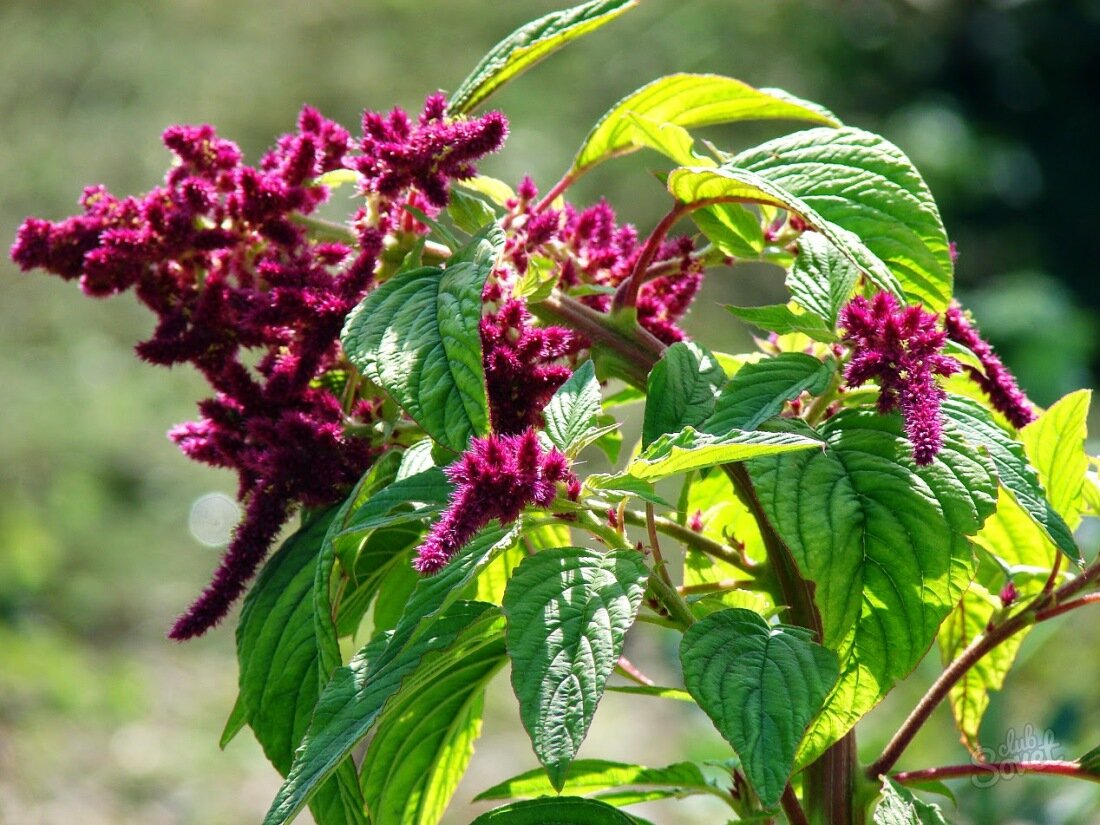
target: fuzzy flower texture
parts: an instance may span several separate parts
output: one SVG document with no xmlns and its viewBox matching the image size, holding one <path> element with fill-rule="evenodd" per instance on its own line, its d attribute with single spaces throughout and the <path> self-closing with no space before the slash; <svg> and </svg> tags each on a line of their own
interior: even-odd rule
<svg viewBox="0 0 1100 825">
<path fill-rule="evenodd" d="M 557 496 L 560 483 L 569 499 L 575 500 L 581 491 L 579 481 L 570 469 L 568 459 L 556 449 L 544 450 L 534 429 L 528 429 L 519 434 L 495 436 L 473 440 L 469 450 L 444 472 L 456 486 L 448 508 L 431 529 L 418 551 L 414 566 L 419 573 L 432 574 L 441 570 L 478 531 L 495 518 L 506 525 L 515 521 L 525 506 L 532 504 L 548 508 Z"/>
<path fill-rule="evenodd" d="M 341 383 L 345 368 L 337 340 L 344 318 L 370 287 L 386 234 L 406 227 L 408 203 L 430 212 L 446 205 L 449 181 L 475 175 L 474 161 L 501 146 L 508 126 L 497 111 L 473 119 L 447 120 L 444 95 L 431 95 L 416 122 L 398 108 L 388 115 L 366 112 L 360 141 L 309 107 L 302 110 L 296 133 L 283 136 L 256 168 L 244 164 L 237 145 L 218 137 L 211 126 L 172 126 L 162 136 L 175 161 L 163 184 L 142 197 L 117 198 L 102 187 L 87 188 L 81 201 L 83 213 L 59 222 L 30 218 L 20 228 L 11 256 L 23 270 L 39 268 L 78 282 L 87 294 L 101 298 L 131 289 L 159 318 L 153 337 L 136 346 L 140 358 L 163 366 L 190 363 L 207 379 L 215 394 L 199 404 L 201 418 L 169 433 L 184 453 L 195 460 L 236 471 L 245 513 L 209 586 L 173 627 L 170 635 L 178 640 L 200 635 L 220 621 L 245 588 L 296 504 L 317 507 L 335 503 L 388 445 L 346 435 L 349 426 L 362 430 L 374 420 L 376 399 L 360 398 Z M 338 168 L 360 171 L 366 204 L 351 220 L 358 237 L 353 244 L 313 241 L 299 221 L 328 199 L 327 188 L 313 184 L 315 177 Z"/>
<path fill-rule="evenodd" d="M 845 330 L 845 338 L 852 348 L 852 357 L 845 371 L 845 379 L 850 386 L 857 386 L 873 379 L 879 383 L 878 411 L 884 414 L 896 410 L 901 411 L 914 460 L 918 465 L 928 465 L 943 446 L 941 403 L 946 394 L 935 382 L 935 376 L 949 376 L 961 370 L 958 362 L 940 353 L 948 335 L 937 327 L 937 316 L 917 306 L 900 306 L 892 295 L 881 291 L 869 301 L 861 296 L 855 298 L 842 309 L 839 326 Z"/>
</svg>

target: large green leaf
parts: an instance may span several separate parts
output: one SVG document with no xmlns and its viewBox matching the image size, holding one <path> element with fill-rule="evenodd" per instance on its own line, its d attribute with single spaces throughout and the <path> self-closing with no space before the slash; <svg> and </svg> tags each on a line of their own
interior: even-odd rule
<svg viewBox="0 0 1100 825">
<path fill-rule="evenodd" d="M 353 513 L 336 535 L 342 537 L 362 538 L 371 531 L 376 529 L 425 519 L 442 511 L 454 489 L 440 468 L 433 467 L 395 481 L 366 499 Z"/>
<path fill-rule="evenodd" d="M 1040 479 L 1052 505 L 1070 527 L 1074 530 L 1080 522 L 1080 514 L 1084 506 L 1083 491 L 1088 461 L 1084 448 L 1091 395 L 1091 390 L 1079 390 L 1062 398 L 1020 432 L 1029 459 L 1038 472 Z"/>
<path fill-rule="evenodd" d="M 726 384 L 717 400 L 713 414 L 704 422 L 701 429 L 706 433 L 721 434 L 735 429 L 754 430 L 767 420 L 781 412 L 784 404 L 805 392 L 816 396 L 825 390 L 836 371 L 836 363 L 831 359 L 825 362 L 804 353 L 782 353 L 776 356 L 743 366 Z"/>
<path fill-rule="evenodd" d="M 793 433 L 732 430 L 720 435 L 697 432 L 693 427 L 687 427 L 677 434 L 661 436 L 631 462 L 628 468 L 629 474 L 639 479 L 652 481 L 692 470 L 781 453 L 822 448 L 822 443 L 815 439 Z"/>
<path fill-rule="evenodd" d="M 723 254 L 735 259 L 757 259 L 766 245 L 760 217 L 748 208 L 736 203 L 723 203 L 693 211 L 692 218 L 707 239 Z"/>
<path fill-rule="evenodd" d="M 473 821 L 470 825 L 639 825 L 639 820 L 614 807 L 598 801 L 579 797 L 560 797 L 520 801 L 487 812 Z"/>
<path fill-rule="evenodd" d="M 838 677 L 837 655 L 814 642 L 812 631 L 803 628 L 770 625 L 754 611 L 735 608 L 714 613 L 693 624 L 681 640 L 680 655 L 686 687 L 738 754 L 747 778 L 762 802 L 768 808 L 776 807 L 792 772 L 796 750 L 807 726 L 820 707 Z"/>
<path fill-rule="evenodd" d="M 589 360 L 580 365 L 573 374 L 555 393 L 543 411 L 546 434 L 554 445 L 567 454 L 574 455 L 598 429 L 596 420 L 601 410 L 601 396 L 599 383 L 596 379 L 593 362 Z"/>
<path fill-rule="evenodd" d="M 858 235 L 872 252 L 890 267 L 910 300 L 920 301 L 933 311 L 943 311 L 952 296 L 953 268 L 946 232 L 931 192 L 914 166 L 900 149 L 876 134 L 853 128 L 832 129 L 816 128 L 776 139 L 740 153 L 729 164 L 758 174 L 798 198 L 826 220 Z"/>
<path fill-rule="evenodd" d="M 455 637 L 451 630 L 472 620 L 469 614 L 450 610 L 456 605 L 466 589 L 483 569 L 515 542 L 521 526 L 518 521 L 512 528 L 490 527 L 483 530 L 438 574 L 420 580 L 408 598 L 404 611 L 392 633 L 377 636 L 349 666 L 336 670 L 323 692 L 308 733 L 295 757 L 291 770 L 265 821 L 265 825 L 288 822 L 296 814 L 327 777 L 371 730 L 384 703 L 397 689 L 425 651 L 447 646 Z M 476 602 L 478 615 L 490 606 Z"/>
<path fill-rule="evenodd" d="M 486 624 L 478 641 L 465 647 L 461 658 L 452 655 L 440 656 L 418 668 L 387 703 L 368 748 L 359 775 L 372 825 L 434 825 L 439 821 L 467 767 L 480 728 L 485 684 L 506 663 L 502 617 Z"/>
<path fill-rule="evenodd" d="M 486 435 L 489 425 L 479 329 L 482 288 L 492 266 L 491 261 L 459 261 L 444 270 L 428 266 L 396 275 L 374 290 L 348 315 L 341 340 L 348 358 L 367 378 L 387 391 L 437 442 L 457 452 L 465 450 L 470 437 Z"/>
<path fill-rule="evenodd" d="M 468 652 L 483 647 L 485 636 L 499 620 L 494 607 L 480 603 L 456 602 L 432 623 L 430 627 L 395 651 L 392 646 L 380 652 L 381 644 L 371 643 L 346 666 L 336 670 L 320 696 L 313 718 L 297 752 L 291 769 L 264 820 L 265 825 L 281 825 L 293 819 L 320 786 L 346 759 L 373 728 L 387 700 L 399 690 L 403 682 L 426 660 L 427 667 L 436 655 L 460 661 Z"/>
<path fill-rule="evenodd" d="M 682 792 L 694 791 L 728 797 L 715 781 L 706 775 L 699 764 L 688 762 L 678 763 L 661 768 L 650 768 L 638 765 L 602 760 L 575 760 L 566 771 L 562 792 L 571 795 L 588 795 L 617 788 L 641 788 L 670 789 Z M 557 793 L 549 781 L 544 770 L 538 769 L 517 775 L 478 794 L 475 800 L 491 800 L 515 798 L 535 798 Z"/>
<path fill-rule="evenodd" d="M 912 462 L 898 415 L 881 416 L 869 411 L 843 411 L 826 422 L 821 431 L 829 449 L 786 454 L 750 462 L 747 466 L 768 519 L 788 547 L 803 576 L 815 585 L 814 599 L 822 620 L 824 645 L 840 655 L 841 678 L 811 728 L 799 757 L 803 764 L 842 736 L 900 680 L 913 669 L 932 642 L 942 621 L 958 602 L 974 575 L 973 553 L 967 536 L 975 534 L 995 507 L 996 479 L 992 462 L 965 442 L 953 428 L 946 429 L 944 446 L 931 465 L 919 467 Z"/>
<path fill-rule="evenodd" d="M 643 597 L 648 571 L 642 555 L 633 550 L 611 552 L 607 556 L 580 547 L 548 549 L 526 558 L 515 571 L 504 595 L 503 606 L 508 621 L 507 638 L 508 654 L 512 662 L 512 685 L 520 705 L 521 717 L 538 759 L 545 765 L 552 784 L 561 790 L 567 770 L 588 730 L 608 679 L 622 652 L 626 632 L 633 623 Z"/>
<path fill-rule="evenodd" d="M 545 57 L 571 41 L 595 30 L 636 5 L 639 0 L 595 0 L 574 7 L 553 12 L 523 26 L 495 45 L 485 56 L 451 96 L 447 109 L 452 116 L 466 113 L 474 109 L 499 88 Z"/>
<path fill-rule="evenodd" d="M 951 395 L 942 404 L 943 411 L 960 430 L 965 438 L 976 448 L 984 448 L 994 462 L 1000 482 L 1054 543 L 1073 561 L 1081 563 L 1081 555 L 1069 527 L 1048 500 L 1036 471 L 1028 462 L 1024 446 L 1010 433 L 998 426 L 989 412 L 978 402 L 959 396 Z M 1078 443 L 1077 450 L 1079 456 L 1080 480 L 1084 479 L 1084 457 L 1083 444 Z M 1072 460 L 1070 455 L 1065 455 L 1053 464 L 1060 472 L 1064 463 Z"/>
<path fill-rule="evenodd" d="M 779 90 L 756 89 L 737 80 L 719 75 L 682 73 L 663 77 L 644 86 L 621 100 L 604 115 L 585 139 L 575 158 L 572 169 L 574 175 L 582 174 L 604 160 L 640 149 L 647 144 L 637 135 L 637 121 L 631 116 L 640 116 L 657 124 L 673 124 L 683 127 L 693 127 L 747 120 L 776 119 L 800 120 L 836 126 L 838 121 L 821 107 L 801 100 Z"/>
<path fill-rule="evenodd" d="M 686 426 L 699 427 L 712 413 L 718 391 L 726 379 L 724 371 L 712 354 L 700 345 L 688 342 L 677 342 L 665 350 L 661 358 L 650 372 L 643 425 L 642 445 L 647 446 L 661 435 L 676 433 Z"/>
<path fill-rule="evenodd" d="M 908 789 L 887 777 L 883 777 L 883 796 L 873 815 L 874 825 L 949 825 L 938 806 L 918 799 Z"/>
<path fill-rule="evenodd" d="M 727 198 L 773 205 L 797 213 L 879 286 L 937 311 L 945 309 L 952 292 L 953 270 L 943 225 L 932 197 L 916 170 L 899 149 L 875 134 L 852 128 L 818 129 L 795 133 L 741 153 L 720 168 L 686 167 L 672 171 L 668 179 L 669 192 L 685 203 Z"/>
<path fill-rule="evenodd" d="M 786 284 L 796 302 L 805 309 L 816 314 L 827 321 L 830 326 L 835 326 L 841 308 L 851 296 L 859 278 L 859 271 L 850 260 L 839 253 L 834 245 L 818 232 L 804 232 L 798 240 L 798 254 L 786 277 Z"/>
<path fill-rule="evenodd" d="M 252 729 L 266 756 L 284 777 L 290 770 L 295 749 L 306 731 L 319 696 L 322 679 L 327 679 L 328 672 L 324 670 L 312 619 L 315 569 L 320 548 L 336 513 L 335 508 L 312 518 L 287 540 L 269 560 L 245 600 L 236 632 L 240 690 L 238 704 L 242 717 Z M 362 801 L 357 791 L 354 767 L 350 765 L 322 786 L 311 802 L 311 810 L 319 825 L 363 822 Z"/>
</svg>

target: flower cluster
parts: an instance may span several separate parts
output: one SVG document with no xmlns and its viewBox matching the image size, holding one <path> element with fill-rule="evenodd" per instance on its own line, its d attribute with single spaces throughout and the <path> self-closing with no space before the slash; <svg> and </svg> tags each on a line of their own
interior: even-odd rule
<svg viewBox="0 0 1100 825">
<path fill-rule="evenodd" d="M 548 508 L 557 496 L 559 483 L 564 484 L 566 494 L 575 501 L 580 491 L 579 481 L 570 469 L 568 459 L 556 449 L 544 450 L 534 429 L 528 429 L 519 434 L 494 436 L 473 440 L 467 452 L 444 472 L 456 486 L 448 508 L 433 526 L 417 552 L 414 568 L 425 575 L 440 571 L 478 531 L 495 518 L 505 525 L 516 520 L 525 506 L 532 504 Z"/>
<path fill-rule="evenodd" d="M 870 301 L 861 296 L 854 297 L 842 310 L 838 324 L 845 332 L 845 339 L 852 348 L 852 357 L 845 371 L 845 379 L 849 386 L 858 386 L 873 378 L 879 385 L 878 409 L 883 414 L 900 408 L 915 462 L 919 465 L 929 465 L 942 446 L 941 402 L 945 394 L 935 381 L 935 376 L 948 376 L 960 371 L 957 361 L 940 353 L 948 335 L 937 327 L 937 316 L 916 306 L 900 306 L 893 296 L 885 292 L 880 292 Z"/>
<path fill-rule="evenodd" d="M 169 435 L 190 458 L 236 471 L 246 513 L 208 587 L 169 634 L 179 640 L 202 634 L 224 616 L 256 571 L 295 504 L 322 506 L 337 500 L 386 445 L 347 436 L 347 428 L 372 423 L 375 407 L 371 399 L 359 399 L 354 382 L 341 381 L 346 369 L 336 341 L 345 317 L 369 288 L 387 231 L 398 225 L 410 200 L 434 209 L 446 204 L 448 180 L 474 175 L 473 160 L 501 146 L 507 127 L 499 112 L 457 123 L 444 118 L 442 95 L 432 95 L 415 128 L 399 109 L 387 117 L 366 113 L 359 155 L 348 132 L 307 106 L 301 113 L 296 133 L 282 137 L 256 168 L 244 164 L 237 145 L 218 137 L 211 126 L 173 126 L 164 133 L 164 142 L 176 159 L 163 184 L 144 196 L 118 199 L 100 186 L 87 189 L 81 201 L 84 213 L 57 223 L 31 218 L 20 229 L 11 257 L 25 270 L 41 267 L 66 279 L 78 279 L 86 294 L 103 297 L 130 289 L 159 317 L 153 336 L 136 347 L 141 358 L 158 365 L 193 364 L 214 388 L 214 396 L 200 403 L 201 420 L 175 428 Z M 354 218 L 355 234 L 347 243 L 315 242 L 301 224 L 329 195 L 314 179 L 336 169 L 358 169 L 369 204 Z"/>
<path fill-rule="evenodd" d="M 570 330 L 557 326 L 539 327 L 533 325 L 525 303 L 520 299 L 508 298 L 497 311 L 484 313 L 480 326 L 487 391 L 493 431 L 499 434 L 517 434 L 529 428 L 542 426 L 542 411 L 557 389 L 570 377 L 572 370 L 562 361 L 577 352 L 581 345 L 580 339 Z M 502 288 L 498 283 L 489 282 L 486 288 L 499 296 Z"/>
<path fill-rule="evenodd" d="M 989 398 L 994 408 L 1001 412 L 1013 426 L 1020 428 L 1034 421 L 1037 416 L 1029 401 L 1019 387 L 1014 377 L 994 352 L 990 344 L 984 340 L 968 315 L 956 302 L 945 311 L 944 326 L 949 339 L 969 348 L 981 361 L 982 371 L 964 364 L 964 369 Z"/>
<path fill-rule="evenodd" d="M 609 311 L 612 291 L 630 276 L 642 251 L 635 228 L 629 224 L 617 225 L 615 212 L 605 199 L 581 211 L 567 203 L 559 211 L 536 203 L 538 191 L 530 179 L 525 179 L 517 189 L 518 200 L 512 206 L 514 231 L 505 254 L 520 273 L 525 271 L 529 254 L 540 254 L 560 262 L 559 286 L 565 291 L 582 286 L 604 288 L 599 292 L 584 294 L 581 301 L 602 312 Z M 685 236 L 664 241 L 657 252 L 638 295 L 636 307 L 638 324 L 663 342 L 671 344 L 686 338 L 676 323 L 686 314 L 702 283 L 704 268 L 694 253 L 693 239 Z"/>
</svg>

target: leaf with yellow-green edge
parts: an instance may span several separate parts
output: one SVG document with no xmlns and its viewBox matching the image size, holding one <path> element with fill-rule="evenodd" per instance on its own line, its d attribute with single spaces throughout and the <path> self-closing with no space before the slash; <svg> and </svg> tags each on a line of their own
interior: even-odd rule
<svg viewBox="0 0 1100 825">
<path fill-rule="evenodd" d="M 693 427 L 686 427 L 675 435 L 662 435 L 630 462 L 627 472 L 636 478 L 652 481 L 692 470 L 788 452 L 821 449 L 822 442 L 804 435 L 786 432 L 746 431 L 734 430 L 718 435 L 697 432 Z"/>
<path fill-rule="evenodd" d="M 794 302 L 783 304 L 748 307 L 726 306 L 727 311 L 739 319 L 768 332 L 774 332 L 778 334 L 802 333 L 817 341 L 830 343 L 836 341 L 838 336 L 834 328 L 815 313 L 806 311 Z"/>
<path fill-rule="evenodd" d="M 839 129 L 816 128 L 778 138 L 737 154 L 728 166 L 753 172 L 795 196 L 828 221 L 859 236 L 865 245 L 890 268 L 909 301 L 920 302 L 933 311 L 944 310 L 953 292 L 953 263 L 943 222 L 929 188 L 907 156 L 900 149 L 877 134 L 847 127 Z"/>
<path fill-rule="evenodd" d="M 676 169 L 669 174 L 666 182 L 669 192 L 679 201 L 688 205 L 724 201 L 767 205 L 788 210 L 799 215 L 813 228 L 820 232 L 847 258 L 862 271 L 880 288 L 900 297 L 903 293 L 900 285 L 888 267 L 856 234 L 829 220 L 800 198 L 764 177 L 748 170 L 725 165 L 717 168 L 689 166 Z"/>
<path fill-rule="evenodd" d="M 698 763 L 682 762 L 660 768 L 651 768 L 640 765 L 593 759 L 575 760 L 566 771 L 562 792 L 571 795 L 589 795 L 620 788 L 638 788 L 680 790 L 686 795 L 690 793 L 705 793 L 727 798 L 727 792 Z M 514 776 L 478 794 L 474 801 L 506 799 L 538 798 L 556 793 L 543 770 L 537 769 Z"/>
<path fill-rule="evenodd" d="M 544 58 L 571 41 L 596 30 L 636 5 L 639 0 L 594 0 L 574 7 L 552 12 L 519 28 L 494 46 L 485 56 L 451 96 L 448 105 L 448 113 L 453 116 L 468 113 L 477 107 L 499 88 Z"/>
<path fill-rule="evenodd" d="M 1025 635 L 1021 631 L 994 648 L 964 673 L 950 691 L 948 701 L 963 743 L 976 756 L 981 756 L 981 748 L 978 738 L 980 724 L 989 702 L 989 692 L 1001 689 Z M 985 632 L 989 621 L 1002 607 L 999 599 L 975 580 L 966 592 L 959 604 L 943 623 L 938 638 L 942 661 L 945 666 L 959 656 L 974 639 Z"/>
<path fill-rule="evenodd" d="M 852 295 L 859 278 L 859 270 L 822 235 L 815 232 L 805 232 L 798 239 L 798 254 L 788 273 L 785 282 L 795 302 L 809 312 L 815 313 L 826 321 L 830 327 L 835 327 L 840 310 Z"/>
<path fill-rule="evenodd" d="M 1072 530 L 1079 524 L 1084 502 L 1083 492 L 1089 457 L 1083 448 L 1087 434 L 1087 420 L 1092 390 L 1079 390 L 1065 396 L 1050 407 L 1036 420 L 1021 430 L 1020 435 L 1029 459 L 1037 471 L 1050 502 Z"/>
<path fill-rule="evenodd" d="M 842 411 L 821 425 L 827 449 L 786 454 L 749 462 L 747 467 L 768 520 L 786 544 L 803 577 L 814 584 L 814 600 L 821 617 L 824 645 L 839 655 L 841 677 L 808 732 L 799 753 L 799 763 L 805 765 L 842 736 L 916 666 L 934 640 L 940 624 L 958 602 L 974 575 L 974 560 L 969 540 L 995 508 L 996 480 L 993 464 L 948 425 L 941 451 L 929 466 L 915 466 L 899 417 L 866 411 Z"/>
<path fill-rule="evenodd" d="M 455 185 L 484 196 L 499 206 L 505 207 L 508 201 L 516 198 L 516 194 L 510 185 L 496 178 L 485 175 L 478 175 L 472 178 L 454 181 Z"/>
<path fill-rule="evenodd" d="M 471 639 L 460 656 L 444 655 L 422 663 L 387 702 L 366 751 L 360 771 L 360 783 L 372 825 L 437 825 L 463 775 L 473 753 L 473 744 L 480 734 L 485 684 L 507 663 L 503 638 L 503 618 L 497 615 L 494 621 L 485 622 L 479 639 Z M 410 720 L 415 720 L 415 728 L 410 736 Z"/>
<path fill-rule="evenodd" d="M 687 128 L 740 121 L 786 119 L 836 126 L 840 124 L 833 115 L 816 104 L 803 101 L 780 90 L 756 89 L 737 80 L 719 75 L 679 73 L 667 76 L 647 84 L 621 100 L 598 122 L 585 139 L 574 160 L 570 174 L 577 176 L 610 158 L 636 151 L 646 145 L 639 137 L 633 114 L 659 125 L 668 124 Z"/>
<path fill-rule="evenodd" d="M 700 156 L 694 152 L 694 141 L 689 132 L 681 126 L 668 122 L 662 123 L 630 111 L 627 116 L 635 126 L 635 140 L 642 145 L 664 154 L 679 165 L 716 166 L 717 162 L 706 156 Z"/>
<path fill-rule="evenodd" d="M 735 259 L 758 259 L 766 244 L 760 217 L 748 208 L 736 203 L 722 203 L 692 211 L 692 219 L 708 240 L 723 254 Z"/>
<path fill-rule="evenodd" d="M 1080 564 L 1081 556 L 1070 528 L 1049 501 L 1036 471 L 1028 461 L 1024 447 L 1009 430 L 1002 429 L 982 403 L 963 397 L 949 395 L 942 401 L 941 411 L 974 447 L 986 450 L 996 466 L 999 481 L 1012 495 L 1019 504 L 1036 522 L 1047 536 L 1072 560 Z M 1081 465 L 1081 479 L 1085 468 Z"/>
</svg>

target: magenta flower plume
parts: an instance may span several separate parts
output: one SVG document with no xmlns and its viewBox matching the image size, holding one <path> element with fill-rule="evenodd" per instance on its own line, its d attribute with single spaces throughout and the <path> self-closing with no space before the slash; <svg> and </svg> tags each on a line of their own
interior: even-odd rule
<svg viewBox="0 0 1100 825">
<path fill-rule="evenodd" d="M 509 298 L 498 311 L 485 314 L 480 323 L 484 365 L 493 432 L 504 435 L 518 434 L 529 428 L 542 426 L 542 411 L 554 393 L 571 376 L 572 370 L 563 360 L 579 351 L 580 339 L 570 330 L 560 327 L 535 327 L 523 300 Z"/>
<path fill-rule="evenodd" d="M 993 350 L 990 344 L 983 339 L 969 315 L 955 302 L 945 311 L 944 324 L 948 338 L 970 349 L 982 363 L 982 370 L 964 365 L 964 369 L 989 398 L 994 408 L 1002 413 L 1014 427 L 1021 428 L 1035 420 L 1037 416 L 1026 396 L 1020 389 L 1014 377 Z"/>
<path fill-rule="evenodd" d="M 852 348 L 852 357 L 845 371 L 845 379 L 849 386 L 858 386 L 873 378 L 880 386 L 878 409 L 883 414 L 900 408 L 915 462 L 919 465 L 929 465 L 942 446 L 942 422 L 940 406 L 945 394 L 935 381 L 935 375 L 948 376 L 960 371 L 957 361 L 940 353 L 948 334 L 936 328 L 937 316 L 916 306 L 900 306 L 892 295 L 881 291 L 870 301 L 861 296 L 852 299 L 841 311 L 839 326 L 845 330 L 845 339 Z"/>
<path fill-rule="evenodd" d="M 477 174 L 473 162 L 499 149 L 507 136 L 507 121 L 500 112 L 494 111 L 473 119 L 449 119 L 445 117 L 446 97 L 437 92 L 426 99 L 424 108 L 415 126 L 403 110 L 395 109 L 387 116 L 371 112 L 364 113 L 363 120 L 362 156 L 357 160 L 356 167 L 365 177 L 368 190 L 392 199 L 408 187 L 416 187 L 433 207 L 445 207 L 449 199 L 448 181 L 468 179 Z"/>
<path fill-rule="evenodd" d="M 544 450 L 534 429 L 529 429 L 517 435 L 504 435 L 472 440 L 470 447 L 445 473 L 456 486 L 448 507 L 438 522 L 431 528 L 414 561 L 415 570 L 423 574 L 433 574 L 442 569 L 480 529 L 495 519 L 506 525 L 516 520 L 525 506 L 532 504 L 547 508 L 555 500 L 558 483 L 565 483 L 568 496 L 575 501 L 581 485 L 570 469 L 568 458 L 556 449 Z"/>
</svg>

